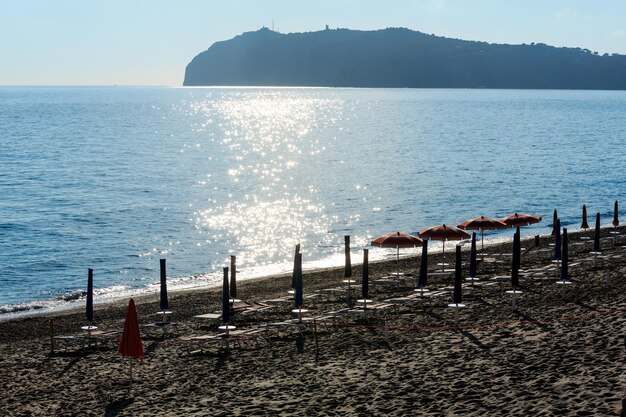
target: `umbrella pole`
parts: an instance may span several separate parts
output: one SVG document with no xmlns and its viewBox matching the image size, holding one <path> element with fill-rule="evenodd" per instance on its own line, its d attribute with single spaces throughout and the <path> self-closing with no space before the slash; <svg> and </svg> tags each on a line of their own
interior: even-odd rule
<svg viewBox="0 0 626 417">
<path fill-rule="evenodd" d="M 442 273 L 445 269 L 445 240 L 443 240 L 442 245 Z"/>
<path fill-rule="evenodd" d="M 133 378 L 133 362 L 131 359 L 130 366 L 130 380 L 129 391 L 132 392 Z"/>
</svg>

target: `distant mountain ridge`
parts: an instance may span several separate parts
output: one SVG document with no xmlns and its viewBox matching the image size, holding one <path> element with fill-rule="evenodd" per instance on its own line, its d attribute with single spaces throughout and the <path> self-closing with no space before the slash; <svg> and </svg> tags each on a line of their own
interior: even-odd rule
<svg viewBox="0 0 626 417">
<path fill-rule="evenodd" d="M 254 32 L 247 32 L 230 40 L 214 43 L 210 48 L 196 56 L 186 67 L 184 86 L 234 85 L 253 86 L 403 87 L 424 88 L 502 88 L 525 89 L 626 89 L 626 56 L 615 54 L 599 55 L 586 49 L 548 46 L 544 44 L 517 45 L 499 44 L 446 38 L 401 28 L 393 28 L 371 31 L 361 31 L 345 29 L 325 30 L 314 32 L 282 34 L 264 28 Z"/>
</svg>

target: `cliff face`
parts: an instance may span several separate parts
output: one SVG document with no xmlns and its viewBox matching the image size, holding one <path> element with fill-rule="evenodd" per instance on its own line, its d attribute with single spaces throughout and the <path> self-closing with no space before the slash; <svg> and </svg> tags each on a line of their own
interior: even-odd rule
<svg viewBox="0 0 626 417">
<path fill-rule="evenodd" d="M 626 55 L 598 55 L 580 48 L 557 48 L 543 44 L 521 45 L 492 44 L 439 37 L 409 30 L 395 28 L 375 31 L 358 31 L 343 29 L 304 33 L 282 34 L 266 29 L 245 33 L 227 41 L 215 43 L 207 50 L 199 54 L 186 66 L 184 86 L 238 85 L 279 86 L 393 87 L 466 88 L 605 89 L 626 89 Z"/>
</svg>

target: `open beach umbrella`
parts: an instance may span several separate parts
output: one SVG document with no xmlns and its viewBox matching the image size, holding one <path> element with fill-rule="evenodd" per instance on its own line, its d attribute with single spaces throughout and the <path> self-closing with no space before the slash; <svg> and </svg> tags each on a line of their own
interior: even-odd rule
<svg viewBox="0 0 626 417">
<path fill-rule="evenodd" d="M 350 278 L 352 275 L 351 259 L 350 252 L 350 236 L 345 235 L 347 236 L 344 236 L 345 248 L 345 259 L 344 278 Z"/>
<path fill-rule="evenodd" d="M 231 299 L 235 299 L 237 298 L 237 294 L 236 271 L 236 256 L 231 254 L 230 259 L 230 294 L 229 294 Z"/>
<path fill-rule="evenodd" d="M 587 220 L 587 212 L 586 205 L 583 205 L 582 212 L 582 222 L 580 227 L 586 231 L 589 227 Z"/>
<path fill-rule="evenodd" d="M 554 209 L 553 216 L 553 227 L 551 235 L 554 236 L 556 236 L 557 232 L 557 230 L 559 230 L 559 234 L 561 230 L 556 228 L 556 224 L 558 217 L 557 211 L 558 210 Z"/>
<path fill-rule="evenodd" d="M 456 226 L 464 230 L 479 230 L 481 234 L 481 252 L 484 247 L 484 230 L 495 230 L 504 229 L 509 227 L 508 225 L 500 220 L 495 219 L 487 217 L 481 216 L 481 217 L 468 220 Z"/>
<path fill-rule="evenodd" d="M 166 259 L 160 259 L 160 302 L 159 307 L 161 311 L 167 311 L 169 308 L 167 289 L 166 276 Z"/>
<path fill-rule="evenodd" d="M 614 204 L 614 216 L 613 221 L 612 223 L 614 227 L 618 227 L 619 226 L 618 209 L 618 201 L 616 200 Z"/>
<path fill-rule="evenodd" d="M 534 215 L 526 214 L 521 214 L 515 213 L 506 217 L 499 219 L 510 227 L 522 226 L 526 226 L 540 222 L 543 217 Z"/>
<path fill-rule="evenodd" d="M 461 246 L 457 244 L 456 249 L 455 276 L 454 282 L 453 301 L 454 304 L 462 304 L 462 268 L 461 263 L 462 265 L 461 252 Z"/>
<path fill-rule="evenodd" d="M 420 267 L 418 279 L 417 287 L 422 289 L 427 286 L 428 252 L 428 239 L 423 240 L 422 253 L 420 259 Z"/>
<path fill-rule="evenodd" d="M 519 227 L 514 234 L 513 245 L 513 249 L 511 269 L 511 284 L 513 288 L 519 287 L 519 272 L 521 251 L 520 234 Z"/>
<path fill-rule="evenodd" d="M 568 241 L 567 228 L 563 228 L 562 244 L 562 248 L 561 271 L 561 281 L 565 282 L 568 281 Z"/>
<path fill-rule="evenodd" d="M 594 238 L 594 244 L 593 251 L 596 252 L 600 252 L 600 214 L 599 211 L 596 215 L 595 229 Z"/>
<path fill-rule="evenodd" d="M 291 287 L 295 289 L 295 274 L 297 259 L 296 259 L 298 254 L 300 253 L 300 245 L 299 243 L 295 245 L 294 264 L 294 266 L 292 276 L 292 280 Z"/>
<path fill-rule="evenodd" d="M 438 240 L 443 242 L 443 250 L 445 253 L 445 242 L 450 241 L 468 239 L 471 235 L 463 230 L 453 226 L 448 226 L 443 224 L 441 225 L 433 226 L 422 230 L 417 234 L 421 239 L 425 238 L 433 240 Z"/>
<path fill-rule="evenodd" d="M 469 275 L 472 280 L 472 283 L 475 278 L 476 278 L 477 268 L 477 261 L 476 238 L 476 233 L 472 232 L 471 248 L 470 253 Z"/>
<path fill-rule="evenodd" d="M 362 296 L 365 301 L 368 297 L 369 287 L 369 275 L 368 254 L 369 250 L 364 248 L 363 252 L 363 256 L 362 279 Z"/>
<path fill-rule="evenodd" d="M 93 269 L 89 268 L 88 271 L 88 281 L 87 285 L 86 304 L 86 317 L 89 322 L 93 322 Z"/>
<path fill-rule="evenodd" d="M 125 319 L 124 328 L 118 349 L 118 353 L 125 357 L 136 359 L 143 363 L 144 354 L 136 309 L 135 304 L 133 299 L 130 299 L 127 310 Z M 130 363 L 130 386 L 132 390 L 132 383 L 133 379 L 132 374 L 133 360 Z"/>
<path fill-rule="evenodd" d="M 230 297 L 229 276 L 229 268 L 224 266 L 223 271 L 223 277 L 222 300 L 222 321 L 225 325 L 230 323 L 230 301 L 231 295 Z"/>
<path fill-rule="evenodd" d="M 294 307 L 297 309 L 301 308 L 303 301 L 303 294 L 302 271 L 302 254 L 298 253 L 296 256 L 295 282 Z"/>
<path fill-rule="evenodd" d="M 560 225 L 560 221 L 558 218 L 555 223 L 557 232 L 555 236 L 555 244 L 554 259 L 557 260 L 561 260 L 562 255 L 561 250 L 561 240 Z"/>
<path fill-rule="evenodd" d="M 399 260 L 399 249 L 404 248 L 417 247 L 422 246 L 423 242 L 422 239 L 409 234 L 399 233 L 401 232 L 396 232 L 381 236 L 380 236 L 371 241 L 371 245 L 380 247 L 389 248 L 396 248 L 397 252 L 397 260 Z"/>
</svg>

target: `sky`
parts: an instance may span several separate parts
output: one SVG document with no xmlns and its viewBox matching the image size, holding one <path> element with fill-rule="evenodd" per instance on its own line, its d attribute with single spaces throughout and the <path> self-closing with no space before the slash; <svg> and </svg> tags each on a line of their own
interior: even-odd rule
<svg viewBox="0 0 626 417">
<path fill-rule="evenodd" d="M 618 0 L 278 0 L 0 0 L 0 85 L 152 85 L 175 86 L 182 85 L 185 67 L 193 57 L 217 41 L 226 40 L 244 32 L 253 31 L 265 26 L 284 33 L 322 30 L 325 26 L 367 30 L 391 27 L 403 27 L 441 36 L 498 43 L 515 44 L 541 42 L 556 46 L 582 47 L 593 51 L 626 54 L 626 1 Z"/>
</svg>

